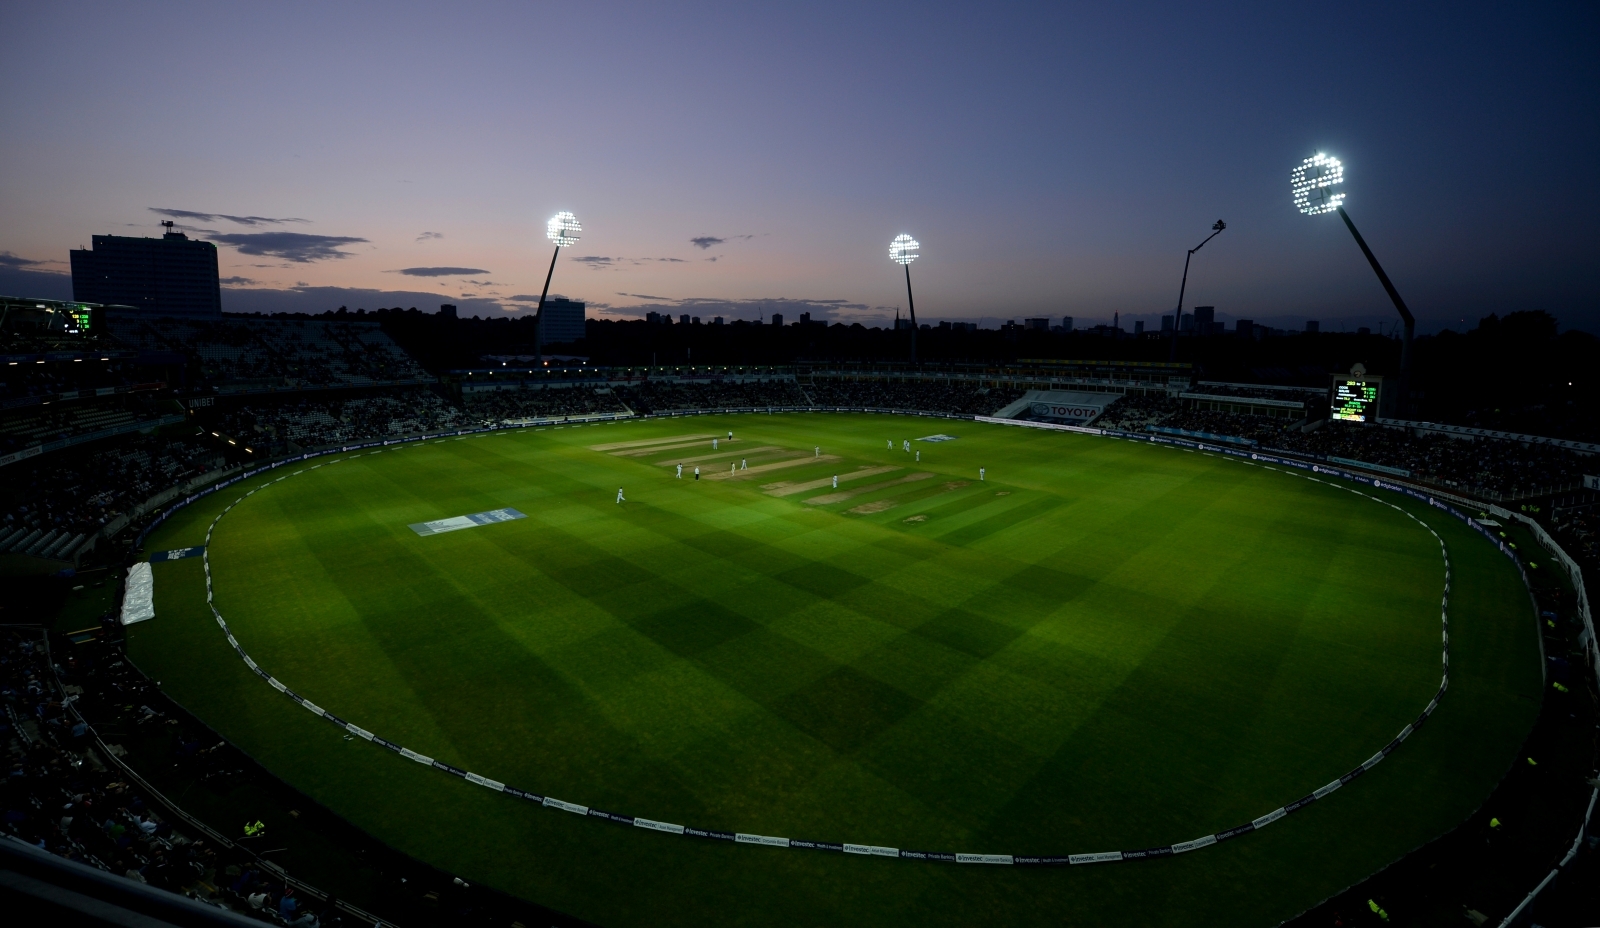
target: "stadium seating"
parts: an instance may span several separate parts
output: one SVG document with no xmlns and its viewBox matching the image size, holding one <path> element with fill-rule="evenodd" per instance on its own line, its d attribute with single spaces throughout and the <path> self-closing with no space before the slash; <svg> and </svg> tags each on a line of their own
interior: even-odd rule
<svg viewBox="0 0 1600 928">
<path fill-rule="evenodd" d="M 1123 431 L 1144 432 L 1152 426 L 1235 437 L 1258 443 L 1260 447 L 1322 458 L 1337 457 L 1406 471 L 1413 477 L 1456 490 L 1493 499 L 1502 499 L 1537 489 L 1571 487 L 1580 484 L 1585 470 L 1592 473 L 1596 466 L 1592 458 L 1558 447 L 1492 439 L 1472 439 L 1386 427 L 1330 421 L 1311 431 L 1302 431 L 1303 422 L 1260 416 L 1238 415 L 1198 409 L 1179 399 L 1153 396 L 1129 396 L 1115 403 L 1094 425 Z"/>
<path fill-rule="evenodd" d="M 398 382 L 432 382 L 431 378 L 373 322 L 237 317 L 223 321 L 113 316 L 109 329 L 120 342 L 133 348 L 177 352 L 188 356 L 205 381 L 219 393 L 258 392 L 267 390 L 340 386 L 357 386 Z"/>
<path fill-rule="evenodd" d="M 975 381 L 948 381 L 933 383 L 907 383 L 815 378 L 812 383 L 804 385 L 804 390 L 815 405 L 911 410 L 966 415 L 988 415 L 1019 399 L 1026 391 L 1019 388 L 988 388 Z"/>
<path fill-rule="evenodd" d="M 618 391 L 634 411 L 643 414 L 718 408 L 729 409 L 811 405 L 802 389 L 794 382 L 786 380 L 770 381 L 678 382 L 649 380 L 620 387 Z"/>
<path fill-rule="evenodd" d="M 247 446 L 260 455 L 265 456 L 344 443 L 391 438 L 464 427 L 463 411 L 434 393 L 419 389 L 398 394 L 339 399 L 322 394 L 303 395 L 277 403 L 255 402 L 226 408 L 215 429 Z"/>
<path fill-rule="evenodd" d="M 492 425 L 529 419 L 590 415 L 605 413 L 626 413 L 629 409 L 622 401 L 620 391 L 584 386 L 526 390 L 490 391 L 463 394 L 465 415 L 474 425 Z"/>
<path fill-rule="evenodd" d="M 66 559 L 106 525 L 155 494 L 224 464 L 221 452 L 192 440 L 168 440 L 134 435 L 88 453 L 41 456 L 5 468 L 6 487 L 0 524 L 0 553 L 18 553 Z"/>
<path fill-rule="evenodd" d="M 273 924 L 332 925 L 340 920 L 326 900 L 304 899 L 285 908 L 281 901 L 293 888 L 269 878 L 256 858 L 236 845 L 227 848 L 164 816 L 157 801 L 128 779 L 95 738 L 73 704 L 83 699 L 95 704 L 102 714 L 115 713 L 126 728 L 145 729 L 179 725 L 156 707 L 162 704 L 145 679 L 130 669 L 116 649 L 98 643 L 80 647 L 52 667 L 38 634 L 0 631 L 0 739 L 7 753 L 8 774 L 0 788 L 0 828 L 9 836 L 66 859 Z M 178 733 L 173 762 L 203 776 L 228 774 L 219 767 L 226 755 L 190 734 Z M 303 920 L 291 922 L 280 914 L 287 910 Z M 137 917 L 140 924 L 157 920 Z"/>
</svg>

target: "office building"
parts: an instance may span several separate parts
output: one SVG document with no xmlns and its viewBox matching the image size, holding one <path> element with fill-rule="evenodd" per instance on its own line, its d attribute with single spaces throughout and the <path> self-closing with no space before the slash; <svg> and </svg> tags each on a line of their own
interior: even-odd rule
<svg viewBox="0 0 1600 928">
<path fill-rule="evenodd" d="M 192 240 L 166 223 L 168 231 L 160 238 L 102 235 L 92 236 L 92 248 L 70 251 L 74 301 L 126 306 L 153 316 L 220 316 L 221 310 L 217 248 L 210 242 Z"/>
</svg>

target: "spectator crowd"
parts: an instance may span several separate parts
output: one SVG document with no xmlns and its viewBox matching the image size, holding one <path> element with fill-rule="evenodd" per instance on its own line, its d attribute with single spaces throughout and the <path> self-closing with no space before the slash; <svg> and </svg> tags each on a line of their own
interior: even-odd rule
<svg viewBox="0 0 1600 928">
<path fill-rule="evenodd" d="M 88 390 L 122 387 L 147 382 L 150 376 L 149 369 L 121 359 L 101 361 L 91 357 L 86 363 L 64 361 L 22 362 L 0 366 L 0 402 L 9 405 Z"/>
<path fill-rule="evenodd" d="M 972 381 L 890 382 L 819 378 L 803 387 L 815 405 L 894 409 L 967 415 L 990 415 L 1022 397 L 1026 391 L 1019 388 L 988 387 Z"/>
<path fill-rule="evenodd" d="M 394 438 L 428 432 L 435 432 L 466 427 L 463 412 L 440 396 L 422 387 L 394 394 L 352 398 L 340 398 L 303 394 L 286 400 L 253 402 L 227 407 L 221 415 L 215 430 L 247 447 L 259 457 L 336 444 Z"/>
<path fill-rule="evenodd" d="M 0 489 L 0 552 L 17 552 L 66 557 L 101 528 L 159 492 L 223 465 L 222 453 L 193 439 L 171 439 L 132 435 L 93 451 L 77 452 L 70 450 L 31 458 L 5 467 Z"/>
<path fill-rule="evenodd" d="M 1327 421 L 1307 432 L 1303 422 L 1263 416 L 1239 415 L 1193 408 L 1188 401 L 1158 396 L 1128 396 L 1116 402 L 1094 424 L 1100 427 L 1139 433 L 1155 427 L 1234 437 L 1255 442 L 1262 448 L 1321 458 L 1338 457 L 1407 471 L 1415 478 L 1476 495 L 1503 498 L 1515 493 L 1580 485 L 1584 474 L 1600 469 L 1600 459 L 1549 445 L 1484 438 L 1471 438 L 1372 424 Z"/>
<path fill-rule="evenodd" d="M 375 322 L 363 322 L 233 316 L 223 320 L 156 318 L 113 316 L 109 330 L 121 343 L 138 349 L 178 353 L 187 357 L 204 381 L 221 393 L 267 387 L 295 387 L 360 386 L 389 380 L 428 382 L 432 380 Z"/>
<path fill-rule="evenodd" d="M 333 900 L 301 900 L 292 886 L 270 878 L 252 856 L 239 849 L 216 846 L 201 834 L 168 820 L 104 753 L 74 704 L 86 698 L 105 706 L 118 706 L 123 722 L 134 728 L 176 727 L 178 723 L 150 705 L 155 700 L 149 684 L 108 647 L 92 645 L 53 665 L 39 635 L 0 630 L 0 702 L 5 707 L 0 732 L 7 755 L 8 774 L 0 791 L 0 826 L 12 837 L 66 859 L 276 924 L 312 928 L 340 923 Z M 217 775 L 228 775 L 216 765 L 227 755 L 189 735 L 179 733 L 173 762 Z"/>
<path fill-rule="evenodd" d="M 618 392 L 607 388 L 582 385 L 534 389 L 499 390 L 464 393 L 465 416 L 475 425 L 489 426 L 526 420 L 628 412 Z"/>
</svg>

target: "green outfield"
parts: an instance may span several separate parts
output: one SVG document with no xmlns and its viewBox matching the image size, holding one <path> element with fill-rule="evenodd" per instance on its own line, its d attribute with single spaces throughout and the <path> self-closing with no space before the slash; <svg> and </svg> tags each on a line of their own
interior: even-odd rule
<svg viewBox="0 0 1600 928">
<path fill-rule="evenodd" d="M 319 459 L 241 482 L 180 512 L 148 540 L 146 550 L 203 544 L 210 519 L 243 492 L 264 485 L 220 520 L 209 548 L 217 606 L 260 666 L 331 713 L 440 761 L 567 802 L 696 827 L 805 839 L 972 853 L 1069 854 L 1171 845 L 1244 823 L 1309 793 L 1367 759 L 1421 712 L 1439 685 L 1442 556 L 1432 534 L 1401 512 L 1323 482 L 1219 456 L 1111 439 L 941 419 L 839 414 L 703 417 L 505 432 Z M 130 654 L 168 693 L 289 782 L 391 845 L 442 868 L 603 925 L 868 924 L 1270 925 L 1292 916 L 1462 821 L 1504 774 L 1538 709 L 1541 658 L 1528 595 L 1507 559 L 1445 512 L 1392 496 L 1444 536 L 1452 557 L 1451 688 L 1431 721 L 1385 761 L 1332 796 L 1249 836 L 1172 858 L 1066 868 L 982 867 L 743 845 L 662 834 L 536 806 L 422 766 L 345 733 L 277 694 L 242 664 L 209 616 L 199 558 L 155 565 L 157 619 L 131 628 Z M 527 518 L 426 536 L 409 525 L 507 508 Z"/>
</svg>

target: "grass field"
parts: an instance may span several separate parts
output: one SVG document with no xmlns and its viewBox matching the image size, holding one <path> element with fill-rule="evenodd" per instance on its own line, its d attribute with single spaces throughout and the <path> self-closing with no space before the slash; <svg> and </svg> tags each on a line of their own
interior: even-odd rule
<svg viewBox="0 0 1600 928">
<path fill-rule="evenodd" d="M 272 484 L 223 518 L 209 547 L 218 605 L 243 645 L 266 670 L 330 712 L 444 762 L 563 800 L 654 819 L 757 834 L 965 852 L 1071 854 L 1171 844 L 1246 822 L 1324 784 L 1371 755 L 1420 712 L 1439 684 L 1441 556 L 1432 535 L 1401 513 L 1335 487 L 1227 458 L 1130 442 L 955 421 L 862 415 L 790 414 L 639 422 L 475 436 L 350 457 Z M 1477 806 L 1508 767 L 1536 712 L 1541 673 L 1531 605 L 1510 563 L 1450 516 L 1395 497 L 1445 537 L 1453 562 L 1451 689 L 1432 721 L 1386 761 L 1339 793 L 1256 834 L 1177 858 L 1065 869 L 971 867 L 706 842 L 604 823 L 504 797 L 353 739 L 276 694 L 239 662 L 207 614 L 199 559 L 156 565 L 158 619 L 132 629 L 132 656 L 175 698 L 294 785 L 394 846 L 441 867 L 601 924 L 1276 924 L 1455 825 Z M 147 550 L 198 544 L 232 489 L 184 510 L 150 538 Z M 508 507 L 529 518 L 423 538 L 409 524 Z M 914 443 L 920 463 L 900 443 L 941 431 L 957 440 Z M 302 467 L 244 482 L 242 492 Z"/>
</svg>

